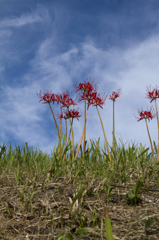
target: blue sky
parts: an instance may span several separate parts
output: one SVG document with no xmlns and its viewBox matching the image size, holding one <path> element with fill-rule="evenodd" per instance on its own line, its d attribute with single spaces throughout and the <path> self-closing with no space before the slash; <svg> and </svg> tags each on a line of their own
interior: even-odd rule
<svg viewBox="0 0 159 240">
<path fill-rule="evenodd" d="M 36 93 L 52 90 L 54 94 L 70 91 L 74 100 L 76 95 L 73 87 L 74 83 L 78 84 L 84 82 L 90 77 L 98 83 L 98 92 L 106 93 L 107 97 L 103 110 L 99 108 L 108 141 L 112 146 L 113 103 L 109 98 L 113 91 L 121 87 L 122 93 L 115 103 L 115 133 L 117 141 L 122 137 L 124 143 L 131 141 L 138 145 L 142 143 L 146 147 L 150 147 L 145 121 L 137 122 L 134 115 L 138 116 L 138 109 L 148 110 L 152 105 L 155 111 L 155 103 L 145 98 L 146 87 L 151 85 L 151 89 L 159 85 L 159 1 L 155 0 L 151 1 L 147 0 L 134 1 L 120 0 L 82 0 L 44 0 L 29 0 L 25 1 L 17 0 L 0 0 L 0 120 L 0 144 L 11 142 L 13 149 L 15 145 L 24 146 L 26 141 L 30 147 L 39 148 L 44 152 L 50 154 L 58 140 L 55 126 L 49 105 L 40 103 Z M 88 114 L 86 140 L 97 140 L 100 136 L 100 146 L 103 150 L 104 138 L 96 108 L 91 106 Z M 83 128 L 84 116 L 84 105 L 82 101 L 78 105 L 82 116 L 79 120 L 75 120 L 73 124 L 75 143 L 79 142 Z M 157 143 L 157 119 L 153 119 L 148 124 L 152 140 Z M 60 114 L 59 105 L 51 105 L 55 114 Z M 65 134 L 65 124 L 63 120 L 62 131 Z M 56 117 L 58 123 L 59 127 L 59 121 Z"/>
</svg>

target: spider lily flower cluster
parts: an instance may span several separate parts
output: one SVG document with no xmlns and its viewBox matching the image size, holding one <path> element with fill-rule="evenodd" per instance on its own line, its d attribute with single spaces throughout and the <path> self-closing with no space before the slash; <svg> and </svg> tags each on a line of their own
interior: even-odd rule
<svg viewBox="0 0 159 240">
<path fill-rule="evenodd" d="M 85 151 L 86 131 L 86 123 L 88 114 L 88 110 L 91 105 L 96 107 L 101 123 L 105 139 L 109 157 L 111 161 L 111 157 L 106 136 L 101 118 L 97 107 L 99 106 L 103 109 L 102 105 L 103 106 L 105 102 L 107 96 L 102 96 L 96 92 L 97 88 L 97 83 L 94 83 L 91 78 L 87 82 L 81 83 L 77 86 L 78 85 L 74 85 L 76 92 L 80 91 L 82 92 L 78 97 L 78 101 L 73 99 L 69 97 L 69 92 L 64 93 L 60 94 L 49 93 L 49 92 L 41 94 L 41 90 L 39 95 L 40 101 L 45 101 L 42 103 L 48 103 L 50 107 L 53 117 L 57 131 L 58 137 L 60 139 L 61 134 L 60 134 L 54 114 L 52 108 L 50 104 L 52 102 L 57 102 L 57 104 L 61 103 L 61 108 L 66 107 L 67 110 L 56 115 L 61 121 L 62 118 L 66 120 L 69 119 L 71 132 L 72 132 L 72 149 L 73 147 L 72 159 L 76 160 L 82 140 L 84 134 L 83 147 L 83 160 L 85 156 Z M 78 102 L 83 101 L 84 99 L 84 126 L 80 141 L 77 150 L 75 158 L 74 157 L 74 138 L 72 125 L 73 124 L 73 120 L 75 117 L 78 121 L 81 115 L 80 115 L 78 110 L 73 109 L 69 111 L 69 107 L 72 105 L 77 105 Z M 67 136 L 67 129 L 66 131 L 66 138 Z M 87 106 L 87 112 L 86 109 L 86 104 Z M 72 124 L 71 122 L 71 117 L 72 119 Z M 61 128 L 61 123 L 60 126 Z M 69 142 L 69 137 L 68 140 Z"/>
<path fill-rule="evenodd" d="M 73 118 L 77 118 L 78 121 L 80 116 L 81 118 L 81 115 L 79 115 L 79 111 L 76 111 L 74 108 L 73 110 L 69 110 L 69 113 L 67 112 L 66 111 L 59 115 L 60 114 L 56 114 L 57 117 L 61 119 L 62 119 L 62 118 L 66 120 L 67 119 L 69 119 L 69 117 L 73 119 Z"/>
<path fill-rule="evenodd" d="M 138 119 L 138 122 L 142 120 L 143 119 L 147 120 L 147 118 L 149 122 L 151 118 L 151 120 L 156 117 L 156 114 L 154 114 L 151 112 L 152 110 L 152 106 L 150 110 L 150 111 L 142 111 L 144 110 L 138 111 L 138 112 L 140 116 L 141 117 L 136 119 Z"/>
<path fill-rule="evenodd" d="M 152 106 L 150 110 L 151 111 L 142 111 L 144 110 L 138 111 L 139 113 L 140 118 L 137 118 L 138 120 L 139 121 L 143 119 L 145 119 L 147 130 L 150 142 L 152 152 L 153 160 L 154 164 L 155 162 L 155 161 L 153 149 L 152 143 L 148 127 L 147 122 L 146 120 L 150 121 L 151 118 L 151 120 L 156 117 L 157 117 L 158 133 L 158 147 L 157 162 L 159 162 L 159 124 L 158 113 L 156 99 L 159 98 L 159 90 L 157 90 L 157 87 L 155 88 L 151 91 L 151 85 L 149 89 L 147 86 L 147 90 L 146 97 L 148 99 L 150 99 L 150 103 L 154 101 L 155 99 L 156 114 L 154 113 L 153 112 Z"/>
<path fill-rule="evenodd" d="M 150 103 L 154 101 L 155 100 L 156 113 L 157 117 L 158 134 L 158 149 L 157 162 L 159 162 L 159 122 L 158 113 L 156 99 L 159 98 L 159 90 L 158 90 L 156 85 L 156 89 L 155 87 L 151 92 L 151 85 L 149 89 L 147 86 L 147 91 L 146 98 L 151 100 Z"/>
<path fill-rule="evenodd" d="M 99 93 L 98 95 L 96 91 L 97 89 L 97 84 L 92 81 L 92 83 L 88 82 L 80 83 L 79 86 L 75 85 L 74 86 L 76 90 L 76 92 L 78 91 L 82 91 L 82 93 L 79 98 L 79 102 L 80 101 L 84 100 L 84 127 L 80 141 L 78 147 L 75 159 L 76 159 L 79 151 L 80 146 L 82 141 L 83 135 L 84 133 L 83 148 L 83 158 L 84 160 L 85 152 L 85 148 L 86 130 L 86 124 L 88 112 L 90 105 L 96 106 L 96 109 L 98 104 L 101 108 L 105 101 L 107 96 L 102 99 L 102 96 L 101 98 Z M 101 123 L 104 135 L 106 142 L 108 152 L 110 160 L 111 160 L 111 158 L 107 141 L 104 129 L 98 109 L 97 109 L 98 113 Z M 87 114 L 86 111 L 86 103 L 87 105 Z"/>
<path fill-rule="evenodd" d="M 82 93 L 78 95 L 78 99 L 74 100 L 70 97 L 70 93 L 68 92 L 60 94 L 56 94 L 47 92 L 48 93 L 43 93 L 43 97 L 41 94 L 41 90 L 39 95 L 37 94 L 40 98 L 40 101 L 45 101 L 42 103 L 48 103 L 53 116 L 53 117 L 57 131 L 58 137 L 60 140 L 61 132 L 61 120 L 65 118 L 66 124 L 66 140 L 67 144 L 64 146 L 67 146 L 70 138 L 70 132 L 67 142 L 67 119 L 69 119 L 70 125 L 70 131 L 72 134 L 72 160 L 76 160 L 81 144 L 83 138 L 83 160 L 85 156 L 86 127 L 86 124 L 88 113 L 89 108 L 91 105 L 96 107 L 97 111 L 101 124 L 105 140 L 109 158 L 110 161 L 112 161 L 104 128 L 100 114 L 98 108 L 99 107 L 103 108 L 107 96 L 99 94 L 97 94 L 97 83 L 94 83 L 90 77 L 88 81 L 83 83 L 79 83 L 79 85 L 73 85 L 77 92 Z M 157 116 L 158 130 L 158 154 L 157 161 L 159 161 L 159 124 L 157 106 L 156 102 L 156 98 L 159 98 L 159 90 L 155 89 L 152 91 L 147 88 L 146 98 L 151 99 L 150 103 L 155 100 L 156 108 L 156 114 L 152 114 L 152 109 L 146 111 L 140 110 L 139 113 L 140 118 L 135 117 L 140 121 L 145 118 L 147 129 L 152 151 L 153 161 L 155 162 L 153 151 L 152 143 L 149 132 L 147 123 L 146 119 L 151 120 Z M 78 120 L 80 116 L 79 111 L 74 109 L 70 110 L 70 106 L 75 106 L 79 101 L 84 101 L 84 126 L 80 141 L 77 150 L 75 158 L 74 155 L 74 140 L 73 127 L 72 127 L 74 117 Z M 113 137 L 113 157 L 116 149 L 114 147 L 115 143 L 115 132 L 114 109 L 114 103 L 118 97 L 120 97 L 121 93 L 121 89 L 116 90 L 118 91 L 113 91 L 109 99 L 113 101 L 113 133 L 112 131 Z M 55 117 L 50 102 L 54 103 L 56 102 L 61 105 L 61 113 L 56 115 L 60 120 L 60 133 L 59 131 Z M 66 111 L 62 112 L 62 108 L 66 108 Z M 72 118 L 72 123 L 71 121 Z"/>
<path fill-rule="evenodd" d="M 147 130 L 151 146 L 152 153 L 153 157 L 153 161 L 155 164 L 155 161 L 153 151 L 152 143 L 148 127 L 147 120 L 146 122 L 147 118 L 149 122 L 151 118 L 151 120 L 156 117 L 156 114 L 154 114 L 151 112 L 152 110 L 151 108 L 150 111 L 142 111 L 144 110 L 138 111 L 138 112 L 140 116 L 140 118 L 138 118 L 135 116 L 138 120 L 138 122 L 142 120 L 143 119 L 145 119 Z"/>
</svg>

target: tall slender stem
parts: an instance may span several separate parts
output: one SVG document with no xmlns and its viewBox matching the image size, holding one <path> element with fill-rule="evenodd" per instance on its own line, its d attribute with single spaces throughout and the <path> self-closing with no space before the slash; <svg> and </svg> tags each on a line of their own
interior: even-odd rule
<svg viewBox="0 0 159 240">
<path fill-rule="evenodd" d="M 55 124 L 58 136 L 59 140 L 60 139 L 60 135 L 56 121 L 53 111 L 49 102 L 50 111 L 51 109 L 52 114 Z"/>
<path fill-rule="evenodd" d="M 71 129 L 70 127 L 70 129 L 68 138 L 67 142 L 67 146 L 68 144 L 70 139 Z M 73 118 L 72 120 L 72 125 L 73 123 Z"/>
<path fill-rule="evenodd" d="M 67 119 L 65 119 L 65 123 L 66 131 L 66 135 L 65 146 L 66 148 L 67 140 Z"/>
<path fill-rule="evenodd" d="M 66 135 L 65 148 L 66 150 L 67 145 L 68 147 L 70 137 L 71 129 L 71 127 L 69 132 L 68 141 L 67 138 L 67 120 L 65 118 L 66 124 Z M 66 153 L 63 158 L 63 163 L 65 160 Z M 73 118 L 72 120 L 72 126 L 73 124 Z"/>
<path fill-rule="evenodd" d="M 114 138 L 115 134 L 115 130 L 114 117 L 114 99 L 113 101 L 113 157 L 114 155 L 114 147 L 115 139 Z"/>
<path fill-rule="evenodd" d="M 146 120 L 145 118 L 147 130 L 150 142 L 152 152 L 153 160 L 154 165 L 155 164 L 155 160 L 154 155 L 152 143 L 150 135 L 148 128 L 148 125 Z"/>
<path fill-rule="evenodd" d="M 73 149 L 72 156 L 72 160 L 74 160 L 74 141 L 73 130 L 72 125 L 69 114 L 69 108 L 67 107 L 68 114 L 69 118 L 70 125 L 72 133 L 72 145 Z"/>
<path fill-rule="evenodd" d="M 111 157 L 109 149 L 107 140 L 104 128 L 100 114 L 98 109 L 97 106 L 96 107 L 99 117 L 101 124 L 104 136 L 106 144 L 109 157 L 109 158 L 111 162 Z"/>
<path fill-rule="evenodd" d="M 65 148 L 66 150 L 67 142 L 67 120 L 65 118 L 65 122 L 66 132 L 65 137 L 66 135 L 65 142 Z M 63 158 L 63 164 L 65 160 L 65 154 Z"/>
<path fill-rule="evenodd" d="M 157 108 L 156 97 L 155 99 L 155 104 L 157 117 L 158 133 L 158 151 L 157 158 L 157 162 L 159 162 L 159 123 L 158 112 Z"/>
<path fill-rule="evenodd" d="M 86 92 L 84 92 L 84 100 L 85 98 L 84 103 L 84 134 L 83 147 L 83 160 L 84 162 L 85 152 L 85 146 L 86 132 Z"/>
<path fill-rule="evenodd" d="M 60 118 L 60 137 L 61 135 L 61 128 L 62 122 L 62 118 Z M 60 113 L 62 116 L 62 102 L 61 105 L 61 109 Z"/>
<path fill-rule="evenodd" d="M 78 155 L 81 144 L 84 132 L 84 127 L 82 133 L 81 137 L 77 150 L 75 158 L 75 161 Z M 88 111 L 89 107 L 87 107 L 86 119 L 87 121 Z"/>
</svg>

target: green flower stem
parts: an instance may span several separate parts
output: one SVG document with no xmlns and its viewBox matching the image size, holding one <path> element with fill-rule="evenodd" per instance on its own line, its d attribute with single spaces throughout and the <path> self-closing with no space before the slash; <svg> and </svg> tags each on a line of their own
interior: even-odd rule
<svg viewBox="0 0 159 240">
<path fill-rule="evenodd" d="M 69 114 L 69 108 L 67 107 L 68 114 L 69 118 L 70 126 L 72 133 L 72 145 L 73 149 L 72 156 L 72 160 L 74 160 L 74 138 L 72 125 L 71 120 Z"/>
<path fill-rule="evenodd" d="M 157 108 L 156 97 L 155 99 L 155 104 L 157 117 L 158 131 L 158 151 L 157 158 L 157 162 L 159 162 L 159 125 L 158 112 Z"/>
<path fill-rule="evenodd" d="M 68 146 L 70 138 L 71 131 L 71 127 L 70 129 L 68 139 L 68 141 L 66 137 L 67 142 L 66 147 Z M 71 123 L 73 126 L 73 120 L 72 118 L 72 123 Z"/>
<path fill-rule="evenodd" d="M 154 155 L 152 143 L 150 135 L 148 128 L 148 125 L 146 120 L 145 118 L 147 130 L 150 142 L 152 152 L 153 160 L 153 161 L 155 165 L 155 160 Z"/>
<path fill-rule="evenodd" d="M 84 132 L 84 127 L 82 133 L 81 137 L 77 150 L 75 158 L 75 161 L 78 155 L 81 144 Z M 87 107 L 86 120 L 87 122 L 88 111 L 89 107 Z"/>
<path fill-rule="evenodd" d="M 65 145 L 65 149 L 66 149 L 69 143 L 70 138 L 71 128 L 70 129 L 68 139 L 67 141 L 67 119 L 65 119 L 66 131 L 66 136 Z M 66 153 L 63 158 L 63 163 L 65 161 L 65 157 Z M 73 118 L 72 120 L 72 126 L 73 124 Z"/>
<path fill-rule="evenodd" d="M 58 136 L 59 140 L 60 139 L 60 135 L 56 121 L 53 111 L 49 102 L 50 111 L 51 109 L 52 114 L 55 124 Z"/>
<path fill-rule="evenodd" d="M 67 146 L 69 143 L 71 131 L 71 127 L 70 129 L 69 134 L 67 142 Z M 73 124 L 73 118 L 72 120 L 72 126 Z"/>
<path fill-rule="evenodd" d="M 84 101 L 84 134 L 83 147 L 83 160 L 84 162 L 85 152 L 85 146 L 86 132 L 86 98 Z M 86 93 L 84 91 L 84 99 L 86 97 Z"/>
<path fill-rule="evenodd" d="M 60 137 L 61 135 L 61 131 L 62 119 L 60 117 Z M 60 114 L 62 115 L 62 102 L 61 105 L 61 110 Z"/>
<path fill-rule="evenodd" d="M 67 146 L 67 120 L 65 119 L 65 120 L 66 133 L 65 136 L 66 134 L 65 143 L 65 150 Z M 63 164 L 65 160 L 65 154 L 63 158 Z"/>
<path fill-rule="evenodd" d="M 115 101 L 113 99 L 113 157 L 114 155 L 114 151 L 115 139 L 114 138 L 115 134 L 115 130 L 114 117 L 114 103 Z"/>
<path fill-rule="evenodd" d="M 67 119 L 65 119 L 66 134 L 65 145 L 66 148 L 67 144 Z"/>
<path fill-rule="evenodd" d="M 99 117 L 101 124 L 104 136 L 106 144 L 109 157 L 109 158 L 111 162 L 111 157 L 109 149 L 107 140 L 106 135 L 104 129 L 104 128 L 100 114 L 98 109 L 97 106 L 96 107 Z"/>
</svg>

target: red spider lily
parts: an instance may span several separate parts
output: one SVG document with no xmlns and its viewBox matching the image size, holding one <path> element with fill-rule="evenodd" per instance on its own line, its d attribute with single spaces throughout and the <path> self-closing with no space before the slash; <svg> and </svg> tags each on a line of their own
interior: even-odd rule
<svg viewBox="0 0 159 240">
<path fill-rule="evenodd" d="M 69 119 L 69 117 L 73 119 L 73 118 L 77 118 L 78 121 L 79 119 L 78 118 L 82 116 L 80 114 L 79 116 L 79 111 L 77 111 L 74 109 L 72 110 L 70 110 L 68 115 L 68 112 L 64 112 L 65 115 L 63 115 L 63 113 L 59 115 L 58 113 L 57 116 L 59 118 Z"/>
<path fill-rule="evenodd" d="M 152 153 L 153 158 L 153 162 L 155 163 L 155 159 L 154 156 L 152 143 L 150 135 L 148 128 L 148 125 L 146 120 L 147 118 L 150 122 L 150 118 L 151 120 L 156 117 L 156 114 L 151 113 L 151 108 L 150 111 L 142 111 L 144 110 L 138 111 L 140 116 L 140 118 L 138 118 L 135 116 L 138 120 L 139 121 L 143 119 L 145 119 L 146 123 L 147 130 L 150 142 Z"/>
<path fill-rule="evenodd" d="M 69 92 L 68 91 L 65 95 L 65 93 L 59 94 L 56 95 L 57 101 L 57 103 L 62 103 L 63 104 L 68 97 L 69 96 Z"/>
<path fill-rule="evenodd" d="M 113 100 L 113 133 L 112 131 L 113 137 L 113 155 L 114 157 L 115 145 L 115 127 L 114 112 L 114 106 L 116 98 L 118 98 L 119 97 L 121 93 L 121 89 L 119 89 L 115 92 L 114 90 L 111 97 L 111 94 L 109 99 Z"/>
<path fill-rule="evenodd" d="M 151 112 L 152 107 L 150 110 L 150 111 L 142 111 L 144 110 L 138 111 L 138 112 L 140 116 L 140 118 L 135 117 L 137 116 L 134 117 L 138 119 L 138 122 L 143 119 L 148 119 L 150 122 L 150 118 L 151 120 L 156 117 L 156 114 L 154 114 Z"/>
<path fill-rule="evenodd" d="M 76 100 L 74 101 L 73 102 L 72 98 L 68 98 L 69 94 L 68 92 L 67 94 L 63 93 L 63 94 L 56 95 L 57 101 L 58 104 L 60 102 L 63 106 L 64 107 L 68 107 L 72 105 L 77 105 Z"/>
<path fill-rule="evenodd" d="M 43 101 L 44 101 L 43 104 L 53 102 L 53 105 L 55 101 L 57 101 L 56 95 L 51 93 L 44 93 L 43 92 L 44 96 L 41 96 L 41 90 L 39 94 L 39 96 L 37 93 L 38 97 L 40 97 L 40 101 L 38 102 Z"/>
<path fill-rule="evenodd" d="M 93 99 L 92 100 L 92 104 L 90 101 L 90 105 L 91 104 L 94 106 L 98 106 L 102 108 L 103 110 L 103 107 L 101 105 L 105 104 L 105 99 L 106 101 L 107 96 L 103 96 L 103 100 L 100 96 L 100 95 L 99 93 L 96 97 L 96 93 Z"/>
<path fill-rule="evenodd" d="M 72 105 L 77 105 L 77 103 L 76 102 L 71 99 L 73 98 L 69 98 L 67 99 L 62 103 L 64 107 L 68 107 Z"/>
<path fill-rule="evenodd" d="M 96 92 L 83 92 L 79 99 L 79 102 L 83 100 L 87 100 L 88 101 L 88 105 L 92 105 L 90 104 L 89 104 L 91 100 L 93 100 L 96 96 Z"/>
<path fill-rule="evenodd" d="M 151 99 L 150 103 L 157 98 L 159 98 L 159 90 L 157 90 L 157 86 L 155 90 L 155 87 L 152 92 L 151 89 L 151 85 L 149 89 L 147 86 L 147 92 L 146 97 L 147 99 Z"/>
<path fill-rule="evenodd" d="M 118 89 L 117 92 L 114 92 L 114 90 L 111 97 L 111 94 L 109 99 L 113 100 L 114 102 L 115 100 L 115 99 L 121 95 L 121 89 Z"/>
<path fill-rule="evenodd" d="M 79 116 L 79 111 L 78 111 L 74 109 L 72 110 L 70 110 L 68 115 L 68 112 L 65 112 L 65 115 L 68 119 L 69 117 L 72 118 L 77 118 L 78 121 L 79 119 L 78 118 L 82 116 L 80 114 Z"/>
<path fill-rule="evenodd" d="M 88 106 L 92 105 L 97 106 L 97 105 L 101 107 L 102 109 L 101 105 L 103 105 L 107 97 L 108 96 L 104 97 L 103 96 L 103 100 L 100 96 L 100 94 L 97 95 L 97 92 L 83 92 L 83 93 L 80 97 L 79 102 L 83 100 L 87 100 L 88 102 Z"/>
<path fill-rule="evenodd" d="M 87 81 L 83 81 L 86 83 L 79 83 L 79 86 L 75 85 L 74 84 L 74 88 L 76 89 L 76 92 L 80 90 L 84 91 L 85 92 L 92 92 L 92 91 L 97 89 L 97 84 L 94 83 L 90 77 L 89 80 L 90 81 L 85 82 Z M 91 81 L 92 83 L 93 84 L 90 83 Z"/>
<path fill-rule="evenodd" d="M 63 117 L 63 112 L 62 114 L 56 114 L 57 118 L 61 119 L 64 118 L 65 119 L 64 115 Z"/>
</svg>

